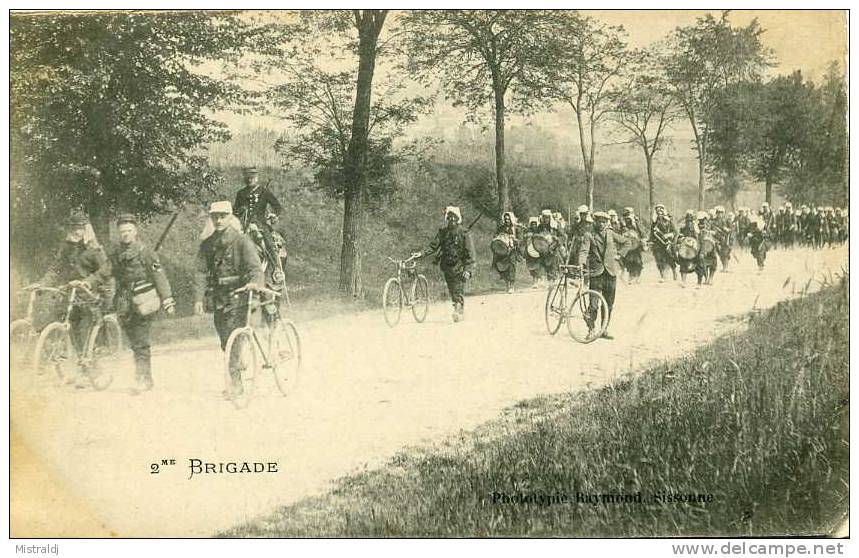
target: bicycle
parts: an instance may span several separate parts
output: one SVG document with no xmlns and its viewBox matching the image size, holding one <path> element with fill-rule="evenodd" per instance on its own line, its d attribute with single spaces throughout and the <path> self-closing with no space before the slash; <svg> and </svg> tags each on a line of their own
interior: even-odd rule
<svg viewBox="0 0 859 558">
<path fill-rule="evenodd" d="M 545 307 L 545 322 L 550 335 L 555 335 L 565 321 L 569 335 L 579 343 L 587 344 L 600 337 L 608 328 L 610 317 L 607 303 L 601 293 L 586 288 L 585 283 L 588 273 L 581 266 L 561 264 L 559 268 L 560 272 L 557 284 L 551 287 L 547 295 Z M 570 282 L 577 291 L 568 305 Z"/>
<path fill-rule="evenodd" d="M 62 320 L 50 323 L 41 331 L 36 345 L 34 363 L 37 373 L 42 373 L 53 369 L 61 380 L 68 382 L 74 378 L 74 372 L 68 369 L 75 363 L 75 349 L 70 335 L 72 311 L 77 307 L 87 307 L 95 314 L 95 321 L 87 336 L 82 355 L 78 355 L 77 362 L 83 374 L 95 390 L 102 391 L 112 383 L 113 377 L 111 373 L 102 371 L 99 365 L 101 359 L 114 355 L 122 349 L 122 333 L 117 319 L 114 314 L 103 315 L 99 307 L 99 299 L 90 289 L 77 281 L 58 288 L 42 288 L 42 290 L 67 294 L 67 304 Z M 87 300 L 80 300 L 79 291 L 85 293 Z"/>
<path fill-rule="evenodd" d="M 388 326 L 393 327 L 399 323 L 404 305 L 410 307 L 415 321 L 421 324 L 425 320 L 428 312 L 429 298 L 428 280 L 423 274 L 417 273 L 416 267 L 418 255 L 413 255 L 407 259 L 398 261 L 390 257 L 386 258 L 397 266 L 396 277 L 389 278 L 384 285 L 382 298 L 384 317 Z M 411 287 L 407 296 L 403 287 L 404 273 L 408 280 L 412 280 Z"/>
<path fill-rule="evenodd" d="M 300 337 L 296 326 L 292 321 L 280 315 L 280 307 L 275 300 L 283 295 L 279 292 L 262 287 L 246 286 L 232 291 L 232 296 L 236 298 L 247 292 L 247 304 L 245 325 L 232 331 L 225 346 L 227 395 L 235 407 L 240 409 L 247 406 L 253 393 L 259 366 L 256 348 L 264 361 L 263 368 L 271 371 L 278 389 L 284 397 L 291 391 L 292 386 L 297 384 L 302 358 Z M 263 321 L 267 324 L 267 348 L 263 346 L 257 331 L 251 324 L 251 317 L 254 310 L 261 307 L 266 314 Z M 271 300 L 263 301 L 261 296 L 255 301 L 255 293 L 270 296 Z"/>
<path fill-rule="evenodd" d="M 30 285 L 21 290 L 28 293 L 28 302 L 25 317 L 14 320 L 10 323 L 10 360 L 13 370 L 22 366 L 28 366 L 32 361 L 33 354 L 39 333 L 34 326 L 34 316 L 36 299 L 39 293 L 54 290 L 36 285 Z"/>
</svg>

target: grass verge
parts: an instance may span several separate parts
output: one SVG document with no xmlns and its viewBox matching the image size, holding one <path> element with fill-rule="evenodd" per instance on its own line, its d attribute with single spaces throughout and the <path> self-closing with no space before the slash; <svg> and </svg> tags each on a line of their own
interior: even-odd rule
<svg viewBox="0 0 859 558">
<path fill-rule="evenodd" d="M 478 431 L 430 448 L 410 448 L 398 454 L 382 468 L 344 477 L 328 495 L 307 499 L 221 534 L 233 537 L 548 537 L 739 536 L 825 535 L 841 519 L 848 506 L 848 277 L 808 297 L 782 303 L 763 313 L 751 315 L 748 330 L 718 339 L 685 358 L 665 363 L 601 389 L 524 401 Z M 576 503 L 576 495 L 641 495 L 642 502 Z M 567 503 L 500 503 L 495 493 L 527 499 L 567 496 Z M 712 494 L 710 502 L 667 501 L 670 494 Z"/>
</svg>

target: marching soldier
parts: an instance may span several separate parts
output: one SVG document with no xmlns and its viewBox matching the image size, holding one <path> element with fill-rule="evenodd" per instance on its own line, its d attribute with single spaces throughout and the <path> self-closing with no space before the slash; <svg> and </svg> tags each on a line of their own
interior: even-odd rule
<svg viewBox="0 0 859 558">
<path fill-rule="evenodd" d="M 566 259 L 566 235 L 556 227 L 551 210 L 546 209 L 541 212 L 540 222 L 537 228 L 536 234 L 545 236 L 551 238 L 549 245 L 548 252 L 542 254 L 540 260 L 540 264 L 548 281 L 552 282 L 557 278 L 557 274 L 559 263 L 559 257 L 562 261 Z"/>
<path fill-rule="evenodd" d="M 496 238 L 502 235 L 506 241 L 508 250 L 506 255 L 500 255 L 493 251 L 492 267 L 498 272 L 501 278 L 505 281 L 507 293 L 512 294 L 514 290 L 516 271 L 516 264 L 519 257 L 519 247 L 522 241 L 519 225 L 513 212 L 503 212 L 501 220 L 496 229 Z"/>
<path fill-rule="evenodd" d="M 644 239 L 645 239 L 640 222 L 632 207 L 625 207 L 622 212 L 622 218 L 619 233 L 626 237 L 637 237 L 637 242 L 631 239 L 631 247 L 621 259 L 621 263 L 627 271 L 629 275 L 629 283 L 640 283 L 643 267 L 642 254 L 645 249 Z"/>
<path fill-rule="evenodd" d="M 676 262 L 674 250 L 675 237 L 677 232 L 675 227 L 663 204 L 657 204 L 654 208 L 655 214 L 655 218 L 651 226 L 651 241 L 653 248 L 653 252 L 660 275 L 660 282 L 664 282 L 665 276 L 665 271 L 670 268 L 674 280 L 677 280 Z"/>
<path fill-rule="evenodd" d="M 712 284 L 717 265 L 717 244 L 714 242 L 713 250 L 709 253 L 705 252 L 705 240 L 715 240 L 711 228 L 708 213 L 699 211 L 697 216 L 698 220 L 698 233 L 699 255 L 696 271 L 699 287 L 703 281 L 707 286 Z"/>
<path fill-rule="evenodd" d="M 150 331 L 157 307 L 148 306 L 146 309 L 132 301 L 137 297 L 154 290 L 160 300 L 160 306 L 168 314 L 174 314 L 175 304 L 169 283 L 156 253 L 138 240 L 138 221 L 133 214 L 121 214 L 117 220 L 117 225 L 120 242 L 110 253 L 110 260 L 113 275 L 116 281 L 116 292 L 114 303 L 120 324 L 134 353 L 135 369 L 135 387 L 131 390 L 134 395 L 151 390 L 154 384 L 151 372 Z"/>
<path fill-rule="evenodd" d="M 720 205 L 715 207 L 715 218 L 710 225 L 716 239 L 718 256 L 722 264 L 722 271 L 727 272 L 731 256 L 733 237 L 730 224 L 726 216 L 724 207 Z"/>
<path fill-rule="evenodd" d="M 274 271 L 280 266 L 276 260 L 280 252 L 280 248 L 275 241 L 273 235 L 273 224 L 275 219 L 280 216 L 283 210 L 281 205 L 277 198 L 268 188 L 260 186 L 256 167 L 246 167 L 243 171 L 245 186 L 237 192 L 234 207 L 234 213 L 238 217 L 244 231 L 252 238 L 262 243 L 267 258 L 273 266 Z M 276 283 L 281 283 L 284 278 L 272 275 L 272 280 Z"/>
<path fill-rule="evenodd" d="M 769 203 L 763 201 L 759 215 L 761 217 L 763 229 L 767 234 L 768 236 L 772 236 L 775 232 L 775 217 L 770 208 Z"/>
<path fill-rule="evenodd" d="M 222 350 L 226 349 L 226 344 L 232 331 L 243 326 L 247 309 L 232 296 L 232 290 L 246 286 L 263 287 L 263 279 L 261 263 L 254 242 L 241 232 L 241 225 L 233 214 L 230 201 L 218 201 L 211 204 L 209 214 L 213 230 L 212 234 L 204 238 L 200 246 L 194 284 L 194 314 L 201 315 L 204 310 L 213 313 L 214 325 L 218 334 Z M 234 381 L 233 389 L 241 395 L 240 370 L 241 362 L 230 362 L 230 373 Z"/>
<path fill-rule="evenodd" d="M 678 246 L 682 243 L 684 238 L 694 238 L 698 243 L 699 235 L 699 230 L 695 222 L 695 215 L 692 209 L 686 211 L 684 218 L 684 223 L 678 231 L 677 240 Z M 700 258 L 700 243 L 699 245 L 699 252 L 695 257 L 690 259 L 683 257 L 683 250 L 678 250 L 677 262 L 681 276 L 681 286 L 685 288 L 687 275 L 693 271 L 697 272 Z M 700 286 L 702 276 L 698 275 L 698 283 Z"/>
<path fill-rule="evenodd" d="M 594 231 L 585 233 L 582 239 L 577 256 L 577 262 L 583 269 L 587 269 L 589 278 L 589 288 L 602 294 L 606 301 L 610 319 L 612 314 L 616 289 L 616 279 L 620 272 L 619 260 L 629 246 L 628 240 L 608 227 L 609 217 L 607 213 L 600 211 L 593 213 L 594 222 Z M 596 314 L 597 310 L 596 305 L 591 304 L 588 309 L 588 325 L 592 332 L 595 328 Z M 613 339 L 607 332 L 603 332 L 603 337 L 607 339 Z"/>
<path fill-rule="evenodd" d="M 419 257 L 431 254 L 443 273 L 452 300 L 454 311 L 451 317 L 455 323 L 464 319 L 464 290 L 466 281 L 472 276 L 475 261 L 472 242 L 467 230 L 461 224 L 462 219 L 459 207 L 449 206 L 445 208 L 445 216 L 446 226 L 439 229 L 435 237 L 426 250 L 412 255 Z"/>
<path fill-rule="evenodd" d="M 738 243 L 739 247 L 745 247 L 747 240 L 746 236 L 748 232 L 751 219 L 749 207 L 738 207 L 738 214 L 736 224 Z"/>
<path fill-rule="evenodd" d="M 755 259 L 760 273 L 763 270 L 768 248 L 767 234 L 761 218 L 757 217 L 750 222 L 749 232 L 747 234 L 752 255 Z"/>
<path fill-rule="evenodd" d="M 533 216 L 529 218 L 528 226 L 523 245 L 525 248 L 523 252 L 525 263 L 532 280 L 532 288 L 535 289 L 539 288 L 540 282 L 540 271 L 541 267 L 540 260 L 540 254 L 532 251 L 533 247 L 530 244 L 530 238 L 536 233 L 539 226 L 539 217 Z"/>
<path fill-rule="evenodd" d="M 106 310 L 112 297 L 113 288 L 109 262 L 103 249 L 95 237 L 94 232 L 87 216 L 77 212 L 71 214 L 66 221 L 66 236 L 45 274 L 35 285 L 52 286 L 78 283 L 100 296 L 102 309 Z M 69 318 L 71 326 L 70 336 L 78 355 L 83 355 L 88 336 L 96 320 L 93 310 L 85 306 L 75 306 Z M 66 380 L 82 388 L 88 385 L 81 376 L 77 378 L 70 377 Z"/>
</svg>

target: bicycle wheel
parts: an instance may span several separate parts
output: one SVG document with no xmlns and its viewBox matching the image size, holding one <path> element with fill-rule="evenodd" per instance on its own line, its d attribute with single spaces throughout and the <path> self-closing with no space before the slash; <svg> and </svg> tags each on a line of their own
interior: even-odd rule
<svg viewBox="0 0 859 558">
<path fill-rule="evenodd" d="M 567 327 L 569 335 L 579 343 L 589 343 L 600 337 L 606 330 L 610 319 L 608 306 L 602 294 L 592 290 L 585 290 L 578 294 L 572 302 L 567 313 Z"/>
<path fill-rule="evenodd" d="M 102 363 L 103 359 L 116 355 L 119 351 L 121 346 L 121 332 L 115 317 L 107 315 L 103 320 L 95 325 L 89 335 L 84 362 L 85 373 L 93 388 L 98 391 L 105 390 L 112 382 L 113 374 L 106 370 Z"/>
<path fill-rule="evenodd" d="M 428 282 L 425 276 L 419 274 L 412 285 L 411 292 L 412 312 L 415 320 L 419 323 L 423 323 L 427 316 L 429 300 L 429 293 Z"/>
<path fill-rule="evenodd" d="M 52 371 L 56 373 L 61 380 L 67 379 L 73 374 L 75 365 L 75 351 L 66 324 L 59 322 L 53 322 L 43 329 L 36 344 L 34 363 L 37 373 L 41 374 Z"/>
<path fill-rule="evenodd" d="M 404 302 L 404 297 L 402 288 L 400 282 L 397 278 L 389 278 L 385 285 L 383 292 L 383 308 L 385 321 L 390 327 L 394 327 L 399 322 L 401 315 Z"/>
<path fill-rule="evenodd" d="M 10 360 L 13 370 L 18 367 L 26 366 L 32 361 L 33 343 L 35 338 L 35 334 L 29 321 L 25 319 L 13 320 L 10 326 Z"/>
<path fill-rule="evenodd" d="M 298 383 L 302 357 L 300 337 L 296 326 L 291 320 L 279 318 L 270 325 L 269 351 L 268 356 L 277 387 L 285 397 Z"/>
<path fill-rule="evenodd" d="M 545 322 L 550 335 L 556 334 L 565 318 L 566 286 L 565 282 L 559 282 L 557 285 L 551 286 L 547 294 L 545 306 Z"/>
<path fill-rule="evenodd" d="M 225 347 L 226 369 L 226 390 L 228 397 L 235 407 L 240 409 L 246 407 L 249 403 L 258 369 L 257 355 L 252 331 L 249 327 L 234 330 L 231 334 Z"/>
</svg>

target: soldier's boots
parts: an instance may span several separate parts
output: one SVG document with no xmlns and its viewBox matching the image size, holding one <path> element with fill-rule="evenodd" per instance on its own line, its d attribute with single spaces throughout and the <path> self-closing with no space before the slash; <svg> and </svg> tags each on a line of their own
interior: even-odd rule
<svg viewBox="0 0 859 558">
<path fill-rule="evenodd" d="M 149 357 L 148 348 L 135 355 L 135 363 L 136 369 L 135 384 L 130 391 L 131 395 L 138 395 L 145 392 L 151 391 L 154 387 L 154 382 L 151 373 L 151 363 Z"/>
<path fill-rule="evenodd" d="M 130 393 L 132 395 L 139 395 L 145 392 L 151 391 L 154 387 L 154 382 L 151 375 L 136 375 L 135 381 L 135 385 L 131 388 Z"/>
<path fill-rule="evenodd" d="M 452 318 L 454 322 L 464 321 L 464 304 L 460 302 L 453 303 L 454 311 L 452 315 Z"/>
</svg>

